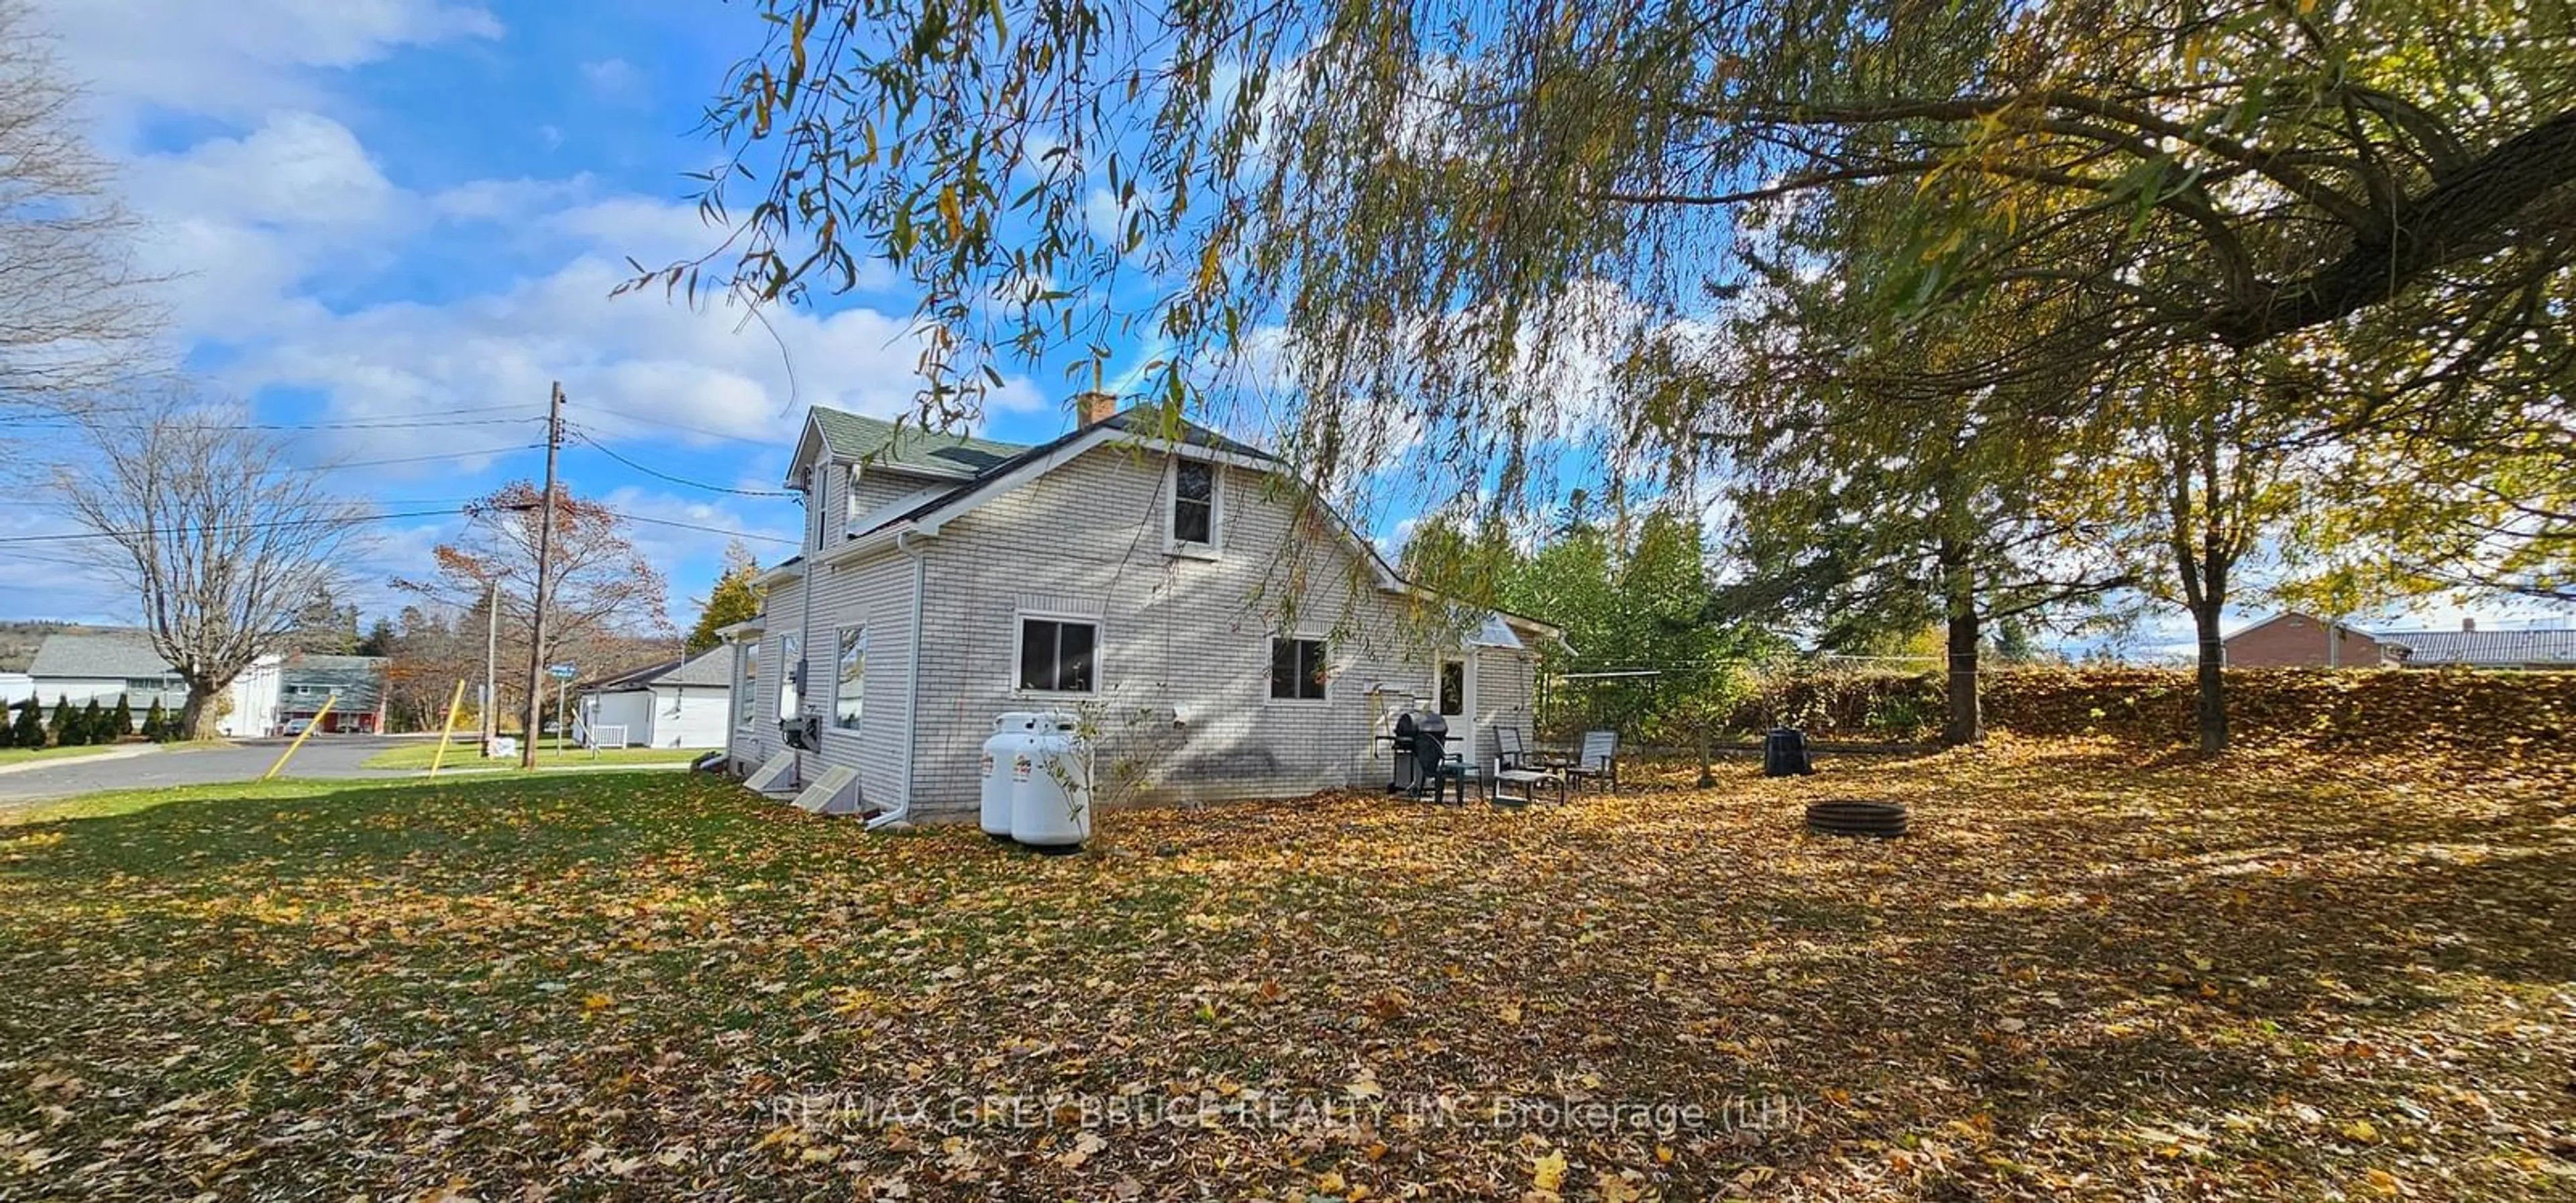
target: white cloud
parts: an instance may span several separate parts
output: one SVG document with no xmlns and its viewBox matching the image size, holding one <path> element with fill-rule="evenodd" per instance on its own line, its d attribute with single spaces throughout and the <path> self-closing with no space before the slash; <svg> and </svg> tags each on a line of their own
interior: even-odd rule
<svg viewBox="0 0 2576 1203">
<path fill-rule="evenodd" d="M 337 416 L 366 417 L 456 410 L 524 401 L 537 413 L 551 381 L 563 381 L 574 421 L 605 436 L 697 448 L 695 477 L 715 483 L 734 477 L 743 458 L 783 458 L 806 404 L 825 404 L 884 416 L 910 411 L 918 381 L 913 369 L 919 346 L 908 319 L 858 307 L 827 315 L 773 309 L 754 322 L 740 306 L 690 307 L 653 292 L 610 297 L 627 270 L 600 257 L 586 256 L 547 276 L 444 306 L 390 303 L 343 314 L 317 314 L 249 355 L 234 371 L 243 381 L 322 389 Z M 343 431 L 347 445 L 377 449 L 409 442 L 403 431 Z M 1014 379 L 996 398 L 1003 407 L 1035 406 L 1038 394 L 1026 381 Z M 642 424 L 584 410 L 591 404 L 674 425 Z M 766 446 L 748 446 L 716 436 L 756 439 Z"/>
<path fill-rule="evenodd" d="M 240 120 L 280 108 L 322 109 L 328 99 L 316 70 L 342 70 L 374 62 L 404 48 L 502 37 L 502 24 L 484 7 L 438 0 L 38 0 L 39 16 L 59 36 L 62 59 L 75 77 L 87 81 L 113 136 L 129 128 L 143 111 L 154 108 Z"/>
<path fill-rule="evenodd" d="M 642 73 L 625 59 L 613 58 L 583 62 L 579 68 L 582 77 L 593 93 L 604 99 L 625 100 L 640 97 L 644 82 Z"/>
</svg>

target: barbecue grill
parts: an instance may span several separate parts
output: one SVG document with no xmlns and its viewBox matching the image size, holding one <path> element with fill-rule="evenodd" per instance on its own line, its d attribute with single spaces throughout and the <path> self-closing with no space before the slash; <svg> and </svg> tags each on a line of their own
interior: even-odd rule
<svg viewBox="0 0 2576 1203">
<path fill-rule="evenodd" d="M 1393 761 L 1389 792 L 1419 797 L 1431 789 L 1449 756 L 1445 748 L 1450 738 L 1445 717 L 1432 710 L 1409 710 L 1397 714 L 1392 735 L 1377 737 L 1390 746 Z"/>
</svg>

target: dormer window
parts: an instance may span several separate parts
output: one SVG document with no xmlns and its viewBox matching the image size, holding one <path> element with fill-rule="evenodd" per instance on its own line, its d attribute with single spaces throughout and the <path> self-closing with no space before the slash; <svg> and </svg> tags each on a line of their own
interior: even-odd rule
<svg viewBox="0 0 2576 1203">
<path fill-rule="evenodd" d="M 1170 549 L 1177 553 L 1209 555 L 1217 549 L 1221 520 L 1217 465 L 1203 460 L 1174 458 L 1169 482 L 1171 500 L 1169 535 Z"/>
</svg>

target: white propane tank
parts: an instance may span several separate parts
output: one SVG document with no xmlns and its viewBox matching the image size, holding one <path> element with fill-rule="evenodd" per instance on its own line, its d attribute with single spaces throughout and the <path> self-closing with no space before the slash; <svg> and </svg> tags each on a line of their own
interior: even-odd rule
<svg viewBox="0 0 2576 1203">
<path fill-rule="evenodd" d="M 1039 716 L 1032 712 L 1006 712 L 993 719 L 993 733 L 983 745 L 980 805 L 980 826 L 987 835 L 997 840 L 1009 840 L 1012 835 L 1014 796 L 1012 765 L 1017 754 L 1025 750 L 1033 739 Z"/>
<path fill-rule="evenodd" d="M 1028 745 L 1010 761 L 1013 796 L 1011 834 L 1015 840 L 1038 851 L 1062 853 L 1078 850 L 1091 833 L 1090 792 L 1085 750 L 1078 746 L 1075 716 L 1063 713 L 1038 714 Z"/>
</svg>

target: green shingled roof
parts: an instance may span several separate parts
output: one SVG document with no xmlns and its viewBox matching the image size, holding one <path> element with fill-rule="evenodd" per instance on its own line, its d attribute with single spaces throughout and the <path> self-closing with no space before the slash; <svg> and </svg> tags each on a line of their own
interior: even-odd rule
<svg viewBox="0 0 2576 1203">
<path fill-rule="evenodd" d="M 906 470 L 944 476 L 972 476 L 1026 451 L 1026 445 L 925 431 L 908 424 L 899 428 L 895 423 L 819 406 L 812 409 L 812 416 L 835 457 L 859 459 L 897 471 Z"/>
</svg>

